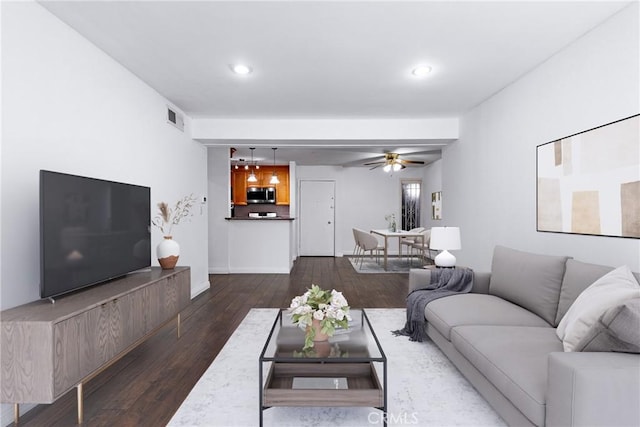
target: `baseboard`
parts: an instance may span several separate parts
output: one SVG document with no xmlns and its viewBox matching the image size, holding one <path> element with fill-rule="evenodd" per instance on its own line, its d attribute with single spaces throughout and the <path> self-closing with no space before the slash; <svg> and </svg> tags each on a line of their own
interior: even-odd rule
<svg viewBox="0 0 640 427">
<path fill-rule="evenodd" d="M 197 296 L 203 292 L 210 288 L 210 282 L 208 281 L 204 281 L 194 288 L 191 289 L 191 299 L 195 298 Z"/>
<path fill-rule="evenodd" d="M 228 269 L 229 268 L 216 267 L 218 268 L 213 267 L 215 268 L 209 268 L 208 273 L 209 274 L 228 274 L 230 273 Z"/>
<path fill-rule="evenodd" d="M 0 407 L 0 425 L 4 427 L 14 422 L 14 408 L 13 404 L 6 404 L 2 403 Z M 29 411 L 37 406 L 37 404 L 21 404 L 19 408 L 20 410 L 20 416 L 24 415 Z"/>
</svg>

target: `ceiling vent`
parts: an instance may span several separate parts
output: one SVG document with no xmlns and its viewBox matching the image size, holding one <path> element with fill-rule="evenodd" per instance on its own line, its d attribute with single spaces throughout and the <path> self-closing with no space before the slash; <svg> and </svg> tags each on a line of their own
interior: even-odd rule
<svg viewBox="0 0 640 427">
<path fill-rule="evenodd" d="M 167 106 L 167 122 L 171 124 L 180 130 L 184 132 L 184 120 L 183 116 L 172 109 L 171 107 Z"/>
</svg>

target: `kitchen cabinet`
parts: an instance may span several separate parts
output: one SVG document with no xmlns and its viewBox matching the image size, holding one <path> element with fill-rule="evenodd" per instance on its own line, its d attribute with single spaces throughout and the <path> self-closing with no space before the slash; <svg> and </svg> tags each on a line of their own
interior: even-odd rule
<svg viewBox="0 0 640 427">
<path fill-rule="evenodd" d="M 232 169 L 231 174 L 232 194 L 234 205 L 247 205 L 246 193 L 248 187 L 276 187 L 276 205 L 290 205 L 289 178 L 289 166 L 261 166 L 260 169 L 254 171 L 257 181 L 250 184 L 247 180 L 250 174 L 250 170 L 240 169 Z M 279 180 L 279 184 L 270 184 L 270 180 L 275 169 Z"/>
<path fill-rule="evenodd" d="M 289 182 L 289 166 L 276 166 L 275 169 L 279 180 L 279 184 L 276 184 L 276 205 L 290 205 Z M 269 174 L 269 180 L 273 173 L 273 167 L 271 170 L 271 174 Z"/>
<path fill-rule="evenodd" d="M 247 205 L 247 199 L 246 195 L 247 189 L 247 182 L 248 172 L 243 169 L 232 169 L 231 174 L 232 196 L 233 201 L 235 205 Z"/>
</svg>

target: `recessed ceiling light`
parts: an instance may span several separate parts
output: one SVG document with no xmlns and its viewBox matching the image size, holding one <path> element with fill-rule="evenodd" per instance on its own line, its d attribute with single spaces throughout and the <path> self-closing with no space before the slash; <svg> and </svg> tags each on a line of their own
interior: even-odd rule
<svg viewBox="0 0 640 427">
<path fill-rule="evenodd" d="M 412 74 L 417 77 L 423 77 L 429 74 L 432 70 L 433 69 L 429 66 L 425 65 L 420 65 L 416 67 L 412 70 Z"/>
<path fill-rule="evenodd" d="M 230 66 L 232 71 L 237 74 L 244 75 L 250 74 L 252 71 L 251 67 L 248 66 L 243 64 L 233 64 Z"/>
</svg>

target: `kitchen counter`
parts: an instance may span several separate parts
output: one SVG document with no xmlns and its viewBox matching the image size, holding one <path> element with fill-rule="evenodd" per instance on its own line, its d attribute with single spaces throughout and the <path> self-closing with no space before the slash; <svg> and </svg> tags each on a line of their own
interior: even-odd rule
<svg viewBox="0 0 640 427">
<path fill-rule="evenodd" d="M 273 217 L 262 217 L 256 218 L 245 216 L 243 217 L 225 217 L 225 220 L 233 221 L 244 220 L 256 221 L 265 220 L 271 221 L 278 220 L 286 220 L 290 221 L 296 219 L 292 217 L 281 216 Z"/>
<path fill-rule="evenodd" d="M 241 217 L 228 217 L 226 222 L 228 231 L 228 263 L 230 273 L 257 273 L 261 274 L 274 273 L 283 273 L 288 274 L 293 266 L 295 242 L 295 224 L 290 217 L 286 216 L 251 218 L 247 216 Z"/>
</svg>

